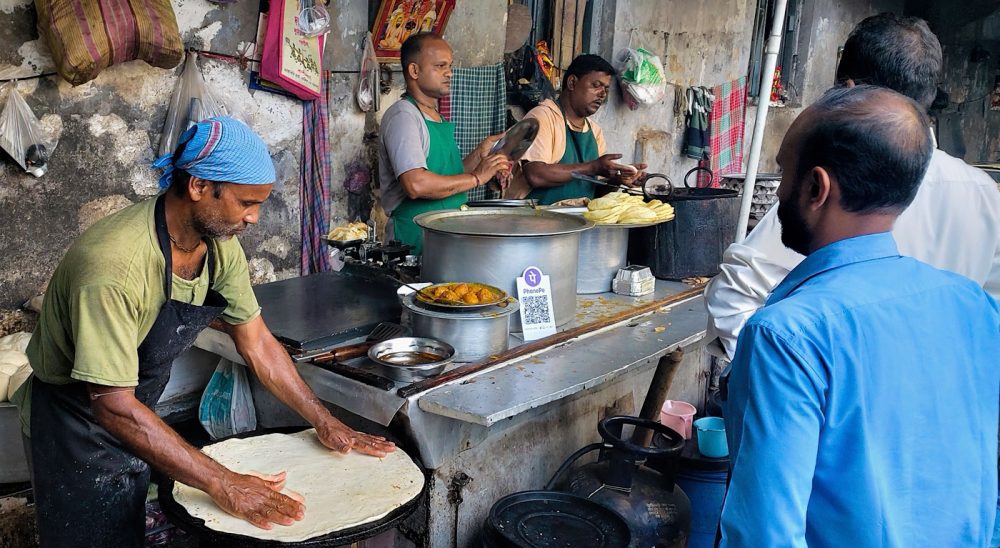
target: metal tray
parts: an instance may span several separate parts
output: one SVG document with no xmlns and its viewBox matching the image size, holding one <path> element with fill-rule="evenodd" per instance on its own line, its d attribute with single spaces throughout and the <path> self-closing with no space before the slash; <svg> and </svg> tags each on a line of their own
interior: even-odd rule
<svg viewBox="0 0 1000 548">
<path fill-rule="evenodd" d="M 537 200 L 533 199 L 485 199 L 483 200 L 478 200 L 470 201 L 465 204 L 469 207 L 537 207 Z"/>
<path fill-rule="evenodd" d="M 505 154 L 509 160 L 515 162 L 519 160 L 530 147 L 536 136 L 539 128 L 539 121 L 533 118 L 525 118 L 515 124 L 509 129 L 505 133 L 491 148 L 487 155 L 499 153 Z"/>
<path fill-rule="evenodd" d="M 313 548 L 348 545 L 377 535 L 392 528 L 412 514 L 425 499 L 430 481 L 425 471 L 425 480 L 423 489 L 416 497 L 392 511 L 381 519 L 362 525 L 297 542 L 285 542 L 263 539 L 217 531 L 206 526 L 204 520 L 191 516 L 173 497 L 174 479 L 164 480 L 158 484 L 158 500 L 161 507 L 173 524 L 198 538 L 202 546 L 233 548 L 291 548 L 306 547 Z M 288 427 L 285 428 L 266 429 L 240 434 L 217 440 L 213 444 L 232 438 L 244 438 L 274 433 L 297 433 L 309 427 Z M 417 456 L 407 453 L 420 469 L 425 470 Z"/>
<path fill-rule="evenodd" d="M 475 282 L 445 282 L 431 285 L 415 293 L 416 300 L 423 304 L 443 309 L 458 310 L 475 310 L 498 305 L 508 300 L 509 296 L 506 292 L 494 286 Z M 486 288 L 498 296 L 498 298 L 489 302 L 474 304 L 463 304 L 439 302 L 431 297 L 426 293 L 438 287 L 450 285 L 458 285 L 463 283 L 479 286 Z"/>
</svg>

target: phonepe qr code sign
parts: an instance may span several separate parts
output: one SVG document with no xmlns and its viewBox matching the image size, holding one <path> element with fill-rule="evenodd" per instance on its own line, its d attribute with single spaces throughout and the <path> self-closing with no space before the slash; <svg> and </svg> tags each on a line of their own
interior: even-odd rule
<svg viewBox="0 0 1000 548">
<path fill-rule="evenodd" d="M 520 304 L 520 314 L 524 340 L 536 340 L 556 333 L 550 279 L 548 275 L 543 274 L 541 270 L 534 266 L 529 266 L 516 281 L 518 297 Z"/>
</svg>

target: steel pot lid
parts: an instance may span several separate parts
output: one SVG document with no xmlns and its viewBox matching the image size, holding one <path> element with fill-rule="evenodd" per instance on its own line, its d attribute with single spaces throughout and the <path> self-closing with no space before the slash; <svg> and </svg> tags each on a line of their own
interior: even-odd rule
<svg viewBox="0 0 1000 548">
<path fill-rule="evenodd" d="M 533 207 L 537 206 L 537 200 L 531 199 L 486 199 L 482 200 L 478 200 L 470 201 L 465 204 L 469 207 L 490 207 L 494 208 L 501 207 Z"/>
<path fill-rule="evenodd" d="M 414 222 L 425 230 L 448 234 L 490 237 L 528 237 L 551 236 L 581 232 L 593 227 L 594 223 L 585 219 L 553 212 L 523 208 L 475 208 L 467 210 L 446 210 L 424 213 L 414 218 Z"/>
<path fill-rule="evenodd" d="M 449 319 L 464 319 L 468 320 L 489 319 L 499 317 L 505 317 L 515 313 L 519 310 L 519 303 L 515 297 L 506 297 L 506 306 L 494 305 L 473 310 L 454 309 L 454 310 L 442 309 L 427 305 L 415 300 L 415 294 L 411 293 L 402 297 L 402 306 L 420 315 L 436 318 Z"/>
</svg>

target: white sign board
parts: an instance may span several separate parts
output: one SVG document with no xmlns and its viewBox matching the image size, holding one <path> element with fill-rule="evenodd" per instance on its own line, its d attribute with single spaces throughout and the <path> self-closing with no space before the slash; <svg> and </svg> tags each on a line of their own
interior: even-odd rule
<svg viewBox="0 0 1000 548">
<path fill-rule="evenodd" d="M 552 295 L 549 276 L 542 273 L 540 269 L 530 265 L 516 281 L 518 297 L 520 304 L 520 315 L 524 341 L 537 340 L 556 333 Z"/>
</svg>

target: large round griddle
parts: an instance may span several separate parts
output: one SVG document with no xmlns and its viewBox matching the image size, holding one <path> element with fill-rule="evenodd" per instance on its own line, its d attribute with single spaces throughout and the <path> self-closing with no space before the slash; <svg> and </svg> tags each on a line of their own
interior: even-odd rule
<svg viewBox="0 0 1000 548">
<path fill-rule="evenodd" d="M 296 542 L 285 542 L 217 531 L 206 526 L 204 520 L 191 516 L 184 507 L 177 503 L 173 496 L 174 480 L 166 480 L 158 484 L 158 499 L 161 507 L 172 523 L 189 534 L 196 536 L 203 545 L 231 548 L 248 548 L 277 547 L 293 548 L 304 547 L 332 547 L 352 544 L 379 534 L 392 528 L 412 514 L 426 497 L 429 480 L 426 475 L 422 491 L 410 501 L 395 509 L 381 519 L 354 527 Z M 216 443 L 230 439 L 239 439 L 277 433 L 288 434 L 299 432 L 309 427 L 293 427 L 260 430 L 236 435 L 214 441 Z M 410 455 L 419 468 L 423 469 L 418 459 Z M 398 450 L 402 450 L 397 440 L 389 439 L 397 444 Z M 330 489 L 337 489 L 332 484 Z M 274 527 L 282 527 L 276 523 Z"/>
</svg>

